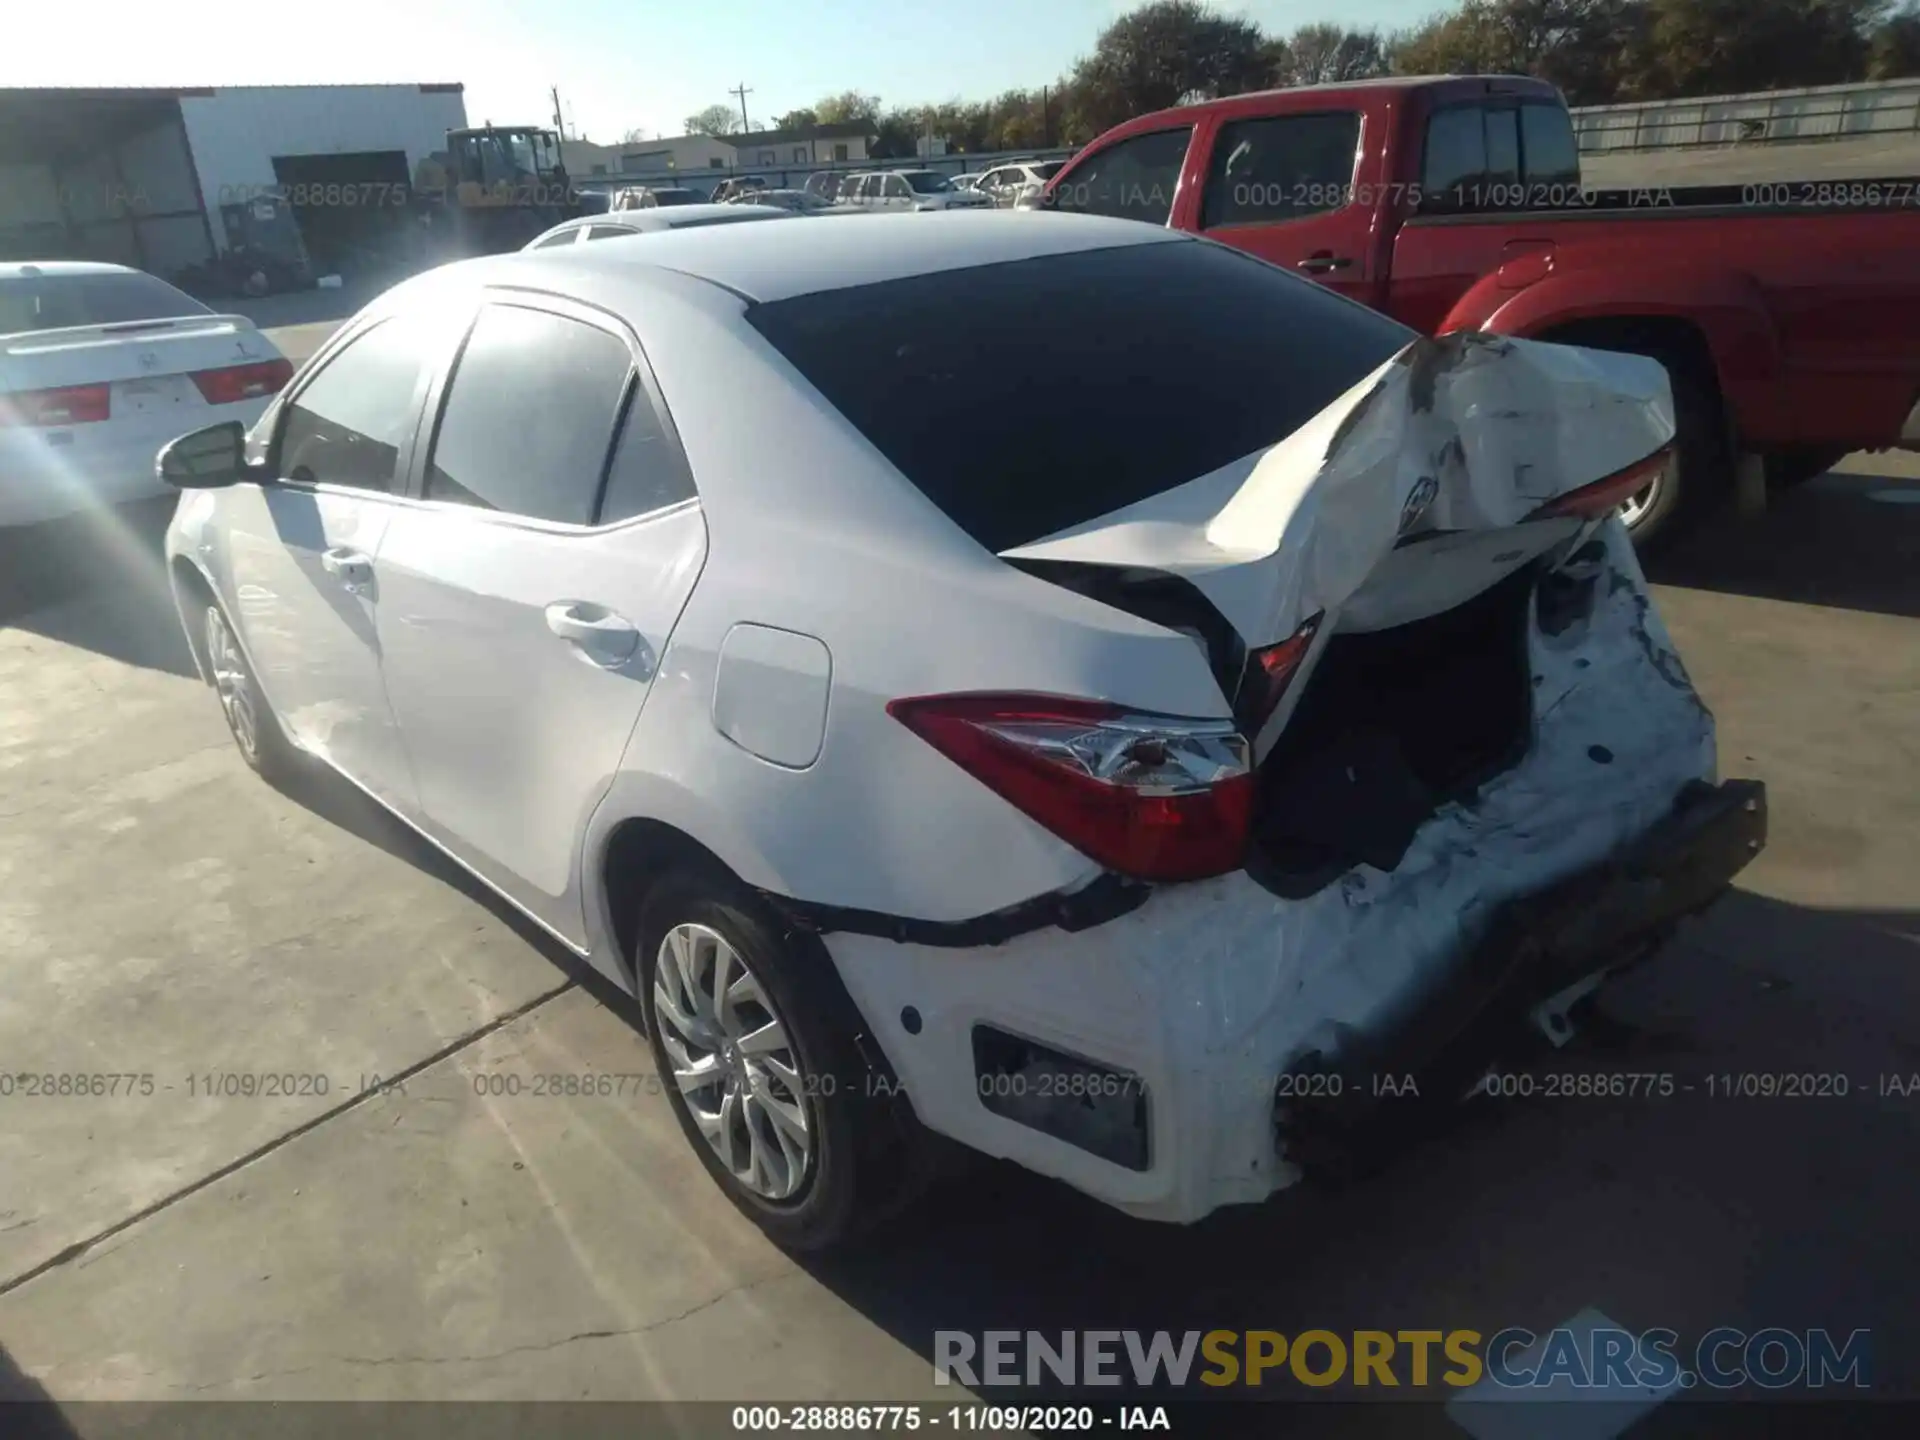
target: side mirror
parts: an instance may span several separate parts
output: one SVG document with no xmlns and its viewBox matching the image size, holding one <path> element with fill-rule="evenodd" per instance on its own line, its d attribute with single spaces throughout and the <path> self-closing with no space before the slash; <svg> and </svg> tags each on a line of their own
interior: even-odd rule
<svg viewBox="0 0 1920 1440">
<path fill-rule="evenodd" d="M 245 431 L 239 421 L 228 421 L 178 437 L 160 450 L 157 465 L 159 479 L 182 490 L 224 488 L 240 482 L 246 476 Z"/>
</svg>

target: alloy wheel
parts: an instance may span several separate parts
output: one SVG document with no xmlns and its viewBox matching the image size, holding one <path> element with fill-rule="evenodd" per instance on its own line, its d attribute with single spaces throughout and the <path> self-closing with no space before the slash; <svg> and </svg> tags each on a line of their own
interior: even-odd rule
<svg viewBox="0 0 1920 1440">
<path fill-rule="evenodd" d="M 209 604 L 205 612 L 205 630 L 208 659 L 217 695 L 236 743 L 250 759 L 258 756 L 258 717 L 255 709 L 251 679 L 236 641 L 219 609 Z"/>
<path fill-rule="evenodd" d="M 656 956 L 653 999 L 661 1043 L 688 1113 L 722 1164 L 739 1183 L 768 1201 L 792 1199 L 807 1181 L 814 1149 L 814 1117 L 806 1098 L 812 1091 L 786 1028 L 767 991 L 740 953 L 724 936 L 704 925 L 683 923 L 666 932 Z"/>
</svg>

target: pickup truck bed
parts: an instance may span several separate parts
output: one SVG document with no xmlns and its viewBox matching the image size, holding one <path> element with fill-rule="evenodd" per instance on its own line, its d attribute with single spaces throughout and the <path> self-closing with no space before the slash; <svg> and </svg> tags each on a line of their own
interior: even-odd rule
<svg viewBox="0 0 1920 1440">
<path fill-rule="evenodd" d="M 1042 207 L 1125 215 L 1200 233 L 1301 273 L 1430 335 L 1470 328 L 1654 356 L 1669 368 L 1681 430 L 1678 463 L 1626 509 L 1640 542 L 1669 539 L 1726 495 L 1738 470 L 1780 486 L 1811 477 L 1851 450 L 1920 446 L 1920 180 L 1914 177 L 1598 191 L 1582 182 L 1571 124 L 1557 90 L 1524 77 L 1381 80 L 1251 94 L 1139 117 L 1094 140 L 1047 188 Z"/>
</svg>

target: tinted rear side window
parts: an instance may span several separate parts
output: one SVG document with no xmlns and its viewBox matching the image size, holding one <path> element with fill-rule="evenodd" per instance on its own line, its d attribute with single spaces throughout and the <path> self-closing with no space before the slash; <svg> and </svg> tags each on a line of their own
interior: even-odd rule
<svg viewBox="0 0 1920 1440">
<path fill-rule="evenodd" d="M 208 307 L 155 277 L 141 273 L 104 273 L 87 275 L 49 275 L 0 279 L 0 334 L 80 326 L 127 323 L 209 314 Z"/>
<path fill-rule="evenodd" d="M 1050 197 L 1051 209 L 1134 219 L 1161 226 L 1167 225 L 1192 133 L 1191 126 L 1130 137 L 1094 153 L 1062 178 Z"/>
<path fill-rule="evenodd" d="M 1580 178 L 1580 165 L 1577 144 L 1569 113 L 1558 104 L 1530 103 L 1520 108 L 1525 179 L 1532 186 L 1576 186 Z"/>
<path fill-rule="evenodd" d="M 1281 440 L 1415 337 L 1397 323 L 1234 250 L 1196 240 L 1056 255 L 824 292 L 752 307 L 747 317 L 902 473 L 975 540 L 994 552 L 1030 542 L 1184 483 Z M 955 445 L 951 435 L 995 415 L 993 445 Z"/>
<path fill-rule="evenodd" d="M 609 331 L 560 315 L 505 304 L 484 307 L 457 363 L 434 442 L 426 483 L 425 497 L 557 522 L 591 524 L 615 427 L 633 367 L 629 348 Z"/>
</svg>

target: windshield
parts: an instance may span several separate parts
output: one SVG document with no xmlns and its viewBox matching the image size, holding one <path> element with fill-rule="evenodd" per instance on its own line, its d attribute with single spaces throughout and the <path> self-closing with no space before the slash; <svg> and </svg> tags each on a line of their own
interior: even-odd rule
<svg viewBox="0 0 1920 1440">
<path fill-rule="evenodd" d="M 1398 323 L 1233 249 L 1185 240 L 1115 246 L 835 289 L 752 306 L 750 322 L 915 486 L 980 544 L 995 552 L 1044 537 L 1190 481 L 1282 440 L 1416 337 Z M 987 413 L 996 417 L 993 453 L 951 444 L 951 432 Z"/>
<path fill-rule="evenodd" d="M 654 189 L 650 194 L 656 206 L 682 205 L 693 203 L 696 197 L 692 190 L 673 188 Z"/>
<path fill-rule="evenodd" d="M 155 277 L 141 273 L 104 273 L 100 274 L 36 276 L 0 279 L 0 335 L 75 326 L 102 325 L 211 314 L 206 306 Z"/>
<path fill-rule="evenodd" d="M 905 172 L 904 177 L 911 188 L 918 193 L 937 193 L 950 191 L 954 188 L 950 180 L 944 175 L 933 172 Z"/>
</svg>

